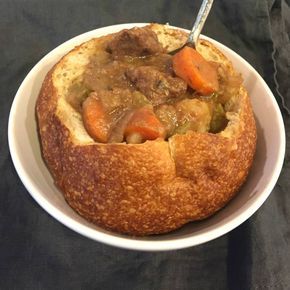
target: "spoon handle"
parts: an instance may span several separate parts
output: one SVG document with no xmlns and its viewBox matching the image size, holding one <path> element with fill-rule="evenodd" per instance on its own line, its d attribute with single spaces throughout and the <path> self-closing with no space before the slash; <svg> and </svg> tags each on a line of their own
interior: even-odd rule
<svg viewBox="0 0 290 290">
<path fill-rule="evenodd" d="M 202 4 L 199 11 L 195 22 L 193 26 L 192 30 L 189 35 L 188 38 L 187 44 L 191 44 L 190 46 L 194 47 L 195 48 L 197 44 L 199 36 L 206 20 L 210 11 L 214 0 L 203 0 Z"/>
</svg>

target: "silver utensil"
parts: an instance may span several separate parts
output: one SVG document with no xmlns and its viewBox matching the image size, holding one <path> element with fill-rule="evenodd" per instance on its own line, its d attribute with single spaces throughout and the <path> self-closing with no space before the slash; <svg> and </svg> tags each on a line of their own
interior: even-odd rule
<svg viewBox="0 0 290 290">
<path fill-rule="evenodd" d="M 189 35 L 186 43 L 181 47 L 175 50 L 170 52 L 171 55 L 173 55 L 179 51 L 186 46 L 193 47 L 191 48 L 196 48 L 200 34 L 207 18 L 213 4 L 214 0 L 203 0 L 202 4 L 199 11 L 192 29 Z"/>
</svg>

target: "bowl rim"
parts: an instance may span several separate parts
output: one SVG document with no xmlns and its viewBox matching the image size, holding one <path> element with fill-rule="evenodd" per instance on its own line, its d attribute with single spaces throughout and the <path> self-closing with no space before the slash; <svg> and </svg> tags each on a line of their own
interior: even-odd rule
<svg viewBox="0 0 290 290">
<path fill-rule="evenodd" d="M 66 46 L 71 49 L 75 46 L 74 42 L 91 37 L 98 33 L 105 35 L 106 31 L 119 30 L 136 26 L 143 26 L 150 23 L 125 23 L 102 27 L 81 34 L 70 39 L 59 45 L 43 57 L 30 71 L 26 76 L 18 89 L 13 101 L 9 115 L 8 128 L 8 141 L 11 157 L 18 176 L 30 194 L 39 205 L 48 213 L 62 224 L 80 234 L 93 240 L 109 245 L 126 249 L 148 251 L 164 251 L 180 249 L 198 245 L 210 241 L 226 234 L 241 224 L 253 215 L 269 196 L 275 185 L 282 169 L 286 146 L 286 138 L 284 124 L 282 116 L 279 107 L 275 98 L 267 84 L 254 68 L 244 59 L 231 49 L 211 38 L 203 35 L 201 37 L 217 45 L 224 51 L 228 52 L 240 61 L 258 78 L 270 99 L 276 114 L 279 127 L 280 144 L 279 145 L 278 157 L 273 167 L 274 172 L 264 190 L 252 204 L 242 212 L 223 224 L 208 231 L 190 236 L 175 238 L 171 240 L 142 240 L 129 236 L 114 236 L 109 233 L 104 233 L 80 223 L 67 215 L 53 205 L 45 198 L 40 194 L 37 188 L 26 172 L 15 150 L 16 142 L 14 135 L 16 109 L 24 86 L 33 77 L 36 70 L 59 50 L 64 49 Z M 175 26 L 170 26 L 172 28 L 186 30 Z"/>
</svg>

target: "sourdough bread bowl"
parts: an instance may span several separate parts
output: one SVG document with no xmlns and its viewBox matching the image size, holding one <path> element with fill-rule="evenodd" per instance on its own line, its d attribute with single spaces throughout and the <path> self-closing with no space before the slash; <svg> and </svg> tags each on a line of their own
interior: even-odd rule
<svg viewBox="0 0 290 290">
<path fill-rule="evenodd" d="M 203 35 L 202 39 L 208 40 L 216 46 L 233 64 L 237 71 L 241 73 L 252 104 L 257 126 L 257 144 L 255 156 L 252 167 L 246 181 L 229 203 L 221 210 L 209 218 L 194 222 L 190 222 L 178 229 L 165 234 L 144 236 L 137 237 L 114 232 L 87 221 L 71 208 L 65 200 L 62 192 L 56 185 L 44 161 L 41 151 L 38 133 L 38 128 L 35 113 L 35 107 L 43 81 L 51 68 L 65 55 L 75 47 L 93 38 L 99 37 L 137 26 L 149 25 L 142 23 L 132 23 L 109 26 L 96 29 L 77 36 L 61 44 L 41 59 L 30 71 L 21 84 L 15 96 L 10 112 L 9 118 L 8 135 L 10 153 L 17 173 L 28 192 L 31 196 L 43 210 L 59 222 L 80 235 L 105 244 L 128 249 L 148 251 L 164 251 L 189 247 L 205 243 L 221 236 L 231 231 L 253 215 L 263 204 L 274 188 L 282 168 L 285 152 L 285 131 L 282 116 L 274 96 L 264 80 L 248 62 L 232 50 L 219 42 Z M 46 223 L 54 224 L 55 229 L 62 226 L 49 221 L 49 216 L 43 213 L 41 227 L 45 227 Z M 63 229 L 62 232 L 73 238 L 74 234 Z M 266 204 L 261 210 L 267 212 Z"/>
<path fill-rule="evenodd" d="M 71 86 L 81 83 L 84 73 L 92 55 L 104 51 L 116 34 L 112 34 L 92 39 L 75 48 L 63 57 L 49 72 L 44 81 L 37 101 L 36 112 L 43 156 L 56 184 L 62 191 L 68 204 L 85 219 L 105 229 L 137 236 L 165 233 L 176 229 L 189 222 L 204 219 L 214 214 L 229 202 L 244 182 L 248 174 L 253 161 L 256 144 L 256 126 L 249 97 L 244 87 L 240 85 L 238 92 L 232 96 L 225 106 L 228 123 L 222 131 L 216 133 L 188 131 L 184 134 L 175 134 L 166 140 L 161 139 L 149 140 L 140 144 L 114 143 L 103 144 L 95 141 L 87 132 L 83 124 L 81 113 L 73 107 L 68 100 Z M 164 49 L 169 52 L 182 45 L 186 39 L 186 33 L 163 25 L 153 24 L 148 27 L 155 32 Z M 200 40 L 197 49 L 206 60 L 222 63 L 230 76 L 237 74 L 230 61 L 209 41 Z"/>
</svg>

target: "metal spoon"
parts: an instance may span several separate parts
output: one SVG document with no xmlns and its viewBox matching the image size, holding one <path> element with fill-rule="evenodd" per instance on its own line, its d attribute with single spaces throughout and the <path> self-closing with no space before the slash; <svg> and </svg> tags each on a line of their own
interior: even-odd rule
<svg viewBox="0 0 290 290">
<path fill-rule="evenodd" d="M 170 52 L 169 54 L 173 55 L 179 51 L 186 46 L 193 47 L 191 48 L 196 48 L 200 34 L 210 11 L 214 0 L 203 0 L 202 4 L 199 11 L 192 29 L 189 35 L 186 43 L 181 47 L 175 50 Z"/>
</svg>

